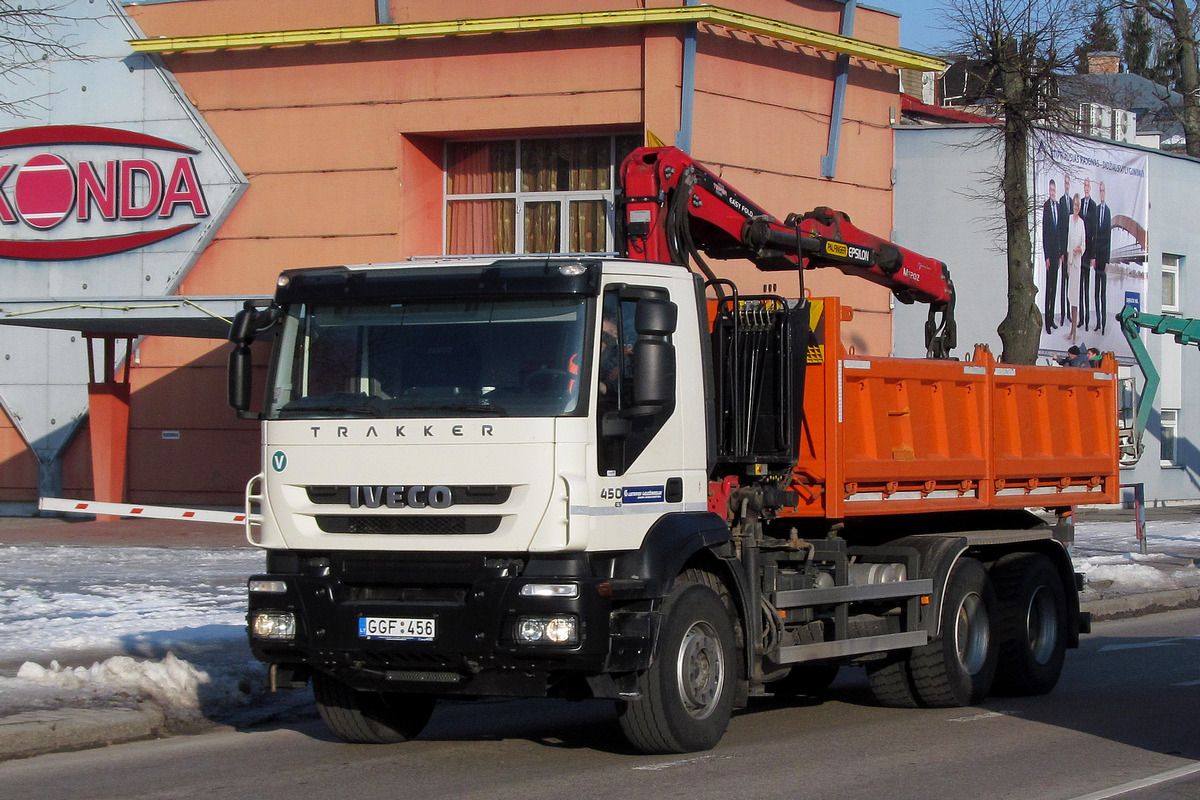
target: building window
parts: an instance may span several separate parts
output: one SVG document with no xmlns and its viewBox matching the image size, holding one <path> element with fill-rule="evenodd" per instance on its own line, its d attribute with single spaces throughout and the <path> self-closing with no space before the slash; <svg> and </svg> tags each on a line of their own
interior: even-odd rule
<svg viewBox="0 0 1200 800">
<path fill-rule="evenodd" d="M 583 252 L 610 252 L 615 249 L 615 205 L 618 167 L 625 156 L 641 143 L 639 135 L 593 136 L 449 142 L 446 148 L 446 254 L 493 254 Z"/>
<path fill-rule="evenodd" d="M 1180 271 L 1183 260 L 1182 256 L 1163 253 L 1162 258 L 1161 269 L 1162 291 L 1162 298 L 1161 307 L 1163 312 L 1180 312 L 1179 295 L 1179 288 Z"/>
<path fill-rule="evenodd" d="M 1177 447 L 1178 409 L 1162 409 L 1160 413 L 1161 424 L 1160 453 L 1160 465 L 1166 467 L 1179 466 Z"/>
</svg>

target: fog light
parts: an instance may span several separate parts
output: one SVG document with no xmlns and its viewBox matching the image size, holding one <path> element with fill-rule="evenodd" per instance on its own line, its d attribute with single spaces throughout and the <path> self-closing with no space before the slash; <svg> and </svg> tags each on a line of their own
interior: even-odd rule
<svg viewBox="0 0 1200 800">
<path fill-rule="evenodd" d="M 295 637 L 296 627 L 294 614 L 287 612 L 271 612 L 267 613 L 258 613 L 252 616 L 251 629 L 253 634 L 256 638 L 271 639 L 290 639 Z"/>
<path fill-rule="evenodd" d="M 520 595 L 528 597 L 546 597 L 575 598 L 579 596 L 579 589 L 577 584 L 571 583 L 563 583 L 561 584 L 526 584 L 521 587 Z"/>
<path fill-rule="evenodd" d="M 248 583 L 248 590 L 252 593 L 261 593 L 282 594 L 287 592 L 287 584 L 284 580 L 268 579 L 250 579 Z"/>
<path fill-rule="evenodd" d="M 518 619 L 516 630 L 516 637 L 519 642 L 527 644 L 538 644 L 571 645 L 576 644 L 578 639 L 578 621 L 576 617 L 564 615 L 553 617 L 522 617 Z"/>
</svg>

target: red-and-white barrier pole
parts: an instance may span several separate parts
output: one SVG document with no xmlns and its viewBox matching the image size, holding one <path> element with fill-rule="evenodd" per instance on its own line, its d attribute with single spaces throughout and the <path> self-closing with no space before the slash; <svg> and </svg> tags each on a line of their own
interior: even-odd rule
<svg viewBox="0 0 1200 800">
<path fill-rule="evenodd" d="M 247 518 L 245 512 L 232 512 L 198 509 L 191 509 L 143 505 L 138 505 L 44 497 L 39 499 L 39 509 L 45 511 L 121 516 L 134 518 L 138 517 L 160 519 L 245 525 Z"/>
</svg>

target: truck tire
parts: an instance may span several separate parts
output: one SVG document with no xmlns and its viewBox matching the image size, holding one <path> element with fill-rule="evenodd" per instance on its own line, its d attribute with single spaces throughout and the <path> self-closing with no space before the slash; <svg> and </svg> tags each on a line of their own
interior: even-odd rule
<svg viewBox="0 0 1200 800">
<path fill-rule="evenodd" d="M 734 634 L 727 610 L 715 592 L 706 586 L 682 581 L 676 583 L 664 602 L 662 610 L 663 622 L 652 664 L 640 677 L 641 697 L 618 703 L 619 722 L 627 739 L 640 752 L 651 754 L 695 752 L 710 749 L 720 741 L 731 717 L 735 691 L 736 673 Z"/>
<path fill-rule="evenodd" d="M 802 663 L 793 666 L 788 674 L 782 678 L 768 682 L 764 688 L 778 696 L 789 697 L 822 695 L 838 676 L 839 668 L 838 664 Z"/>
<path fill-rule="evenodd" d="M 868 662 L 865 667 L 871 693 L 880 705 L 897 708 L 917 708 L 922 705 L 913 682 L 909 660 L 911 654 L 907 651 L 888 654 L 884 659 Z"/>
<path fill-rule="evenodd" d="M 318 672 L 313 675 L 313 688 L 320 716 L 330 731 L 340 739 L 350 743 L 383 744 L 404 742 L 416 738 L 431 717 L 437 698 L 431 695 L 361 691 L 353 689 L 332 676 Z"/>
<path fill-rule="evenodd" d="M 997 600 L 998 665 L 994 692 L 1010 695 L 1040 695 L 1051 691 L 1058 681 L 1064 664 L 1067 640 L 1069 636 L 1066 595 L 1061 577 L 1048 556 L 1036 553 L 1015 553 L 1002 558 L 990 569 Z"/>
<path fill-rule="evenodd" d="M 990 691 L 997 667 L 997 650 L 992 628 L 996 615 L 995 594 L 987 571 L 978 560 L 963 557 L 952 568 L 942 599 L 940 635 L 929 643 L 912 651 L 909 661 L 913 683 L 921 704 L 930 707 L 953 707 L 973 705 L 981 701 Z"/>
</svg>

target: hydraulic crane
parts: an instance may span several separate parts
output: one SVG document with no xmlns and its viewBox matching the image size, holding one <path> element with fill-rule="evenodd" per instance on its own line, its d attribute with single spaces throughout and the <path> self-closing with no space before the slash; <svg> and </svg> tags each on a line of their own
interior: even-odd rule
<svg viewBox="0 0 1200 800">
<path fill-rule="evenodd" d="M 1200 346 L 1200 320 L 1169 315 L 1162 315 L 1143 312 L 1128 304 L 1116 315 L 1144 378 L 1143 389 L 1137 399 L 1132 428 L 1121 429 L 1120 442 L 1121 464 L 1132 465 L 1140 459 L 1143 451 L 1142 439 L 1160 382 L 1160 377 L 1146 348 L 1138 334 L 1138 329 L 1146 329 L 1153 333 L 1161 335 L 1172 335 L 1179 344 Z"/>
<path fill-rule="evenodd" d="M 947 359 L 957 340 L 954 316 L 955 290 L 945 263 L 906 249 L 856 227 L 844 212 L 821 206 L 803 214 L 791 213 L 781 222 L 700 163 L 675 147 L 642 147 L 632 152 L 621 165 L 621 176 L 624 193 L 626 254 L 633 259 L 676 263 L 690 268 L 692 261 L 711 282 L 716 278 L 699 251 L 718 259 L 747 258 L 763 271 L 796 270 L 802 270 L 832 267 L 889 288 L 901 303 L 929 303 L 929 315 L 924 333 L 928 357 Z M 720 283 L 713 284 L 720 297 Z"/>
</svg>

